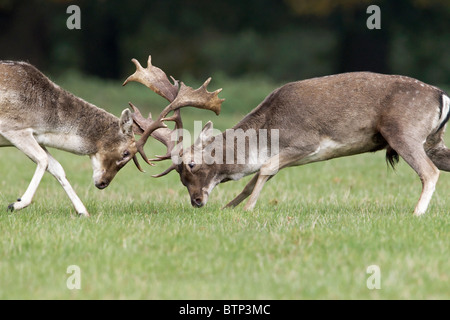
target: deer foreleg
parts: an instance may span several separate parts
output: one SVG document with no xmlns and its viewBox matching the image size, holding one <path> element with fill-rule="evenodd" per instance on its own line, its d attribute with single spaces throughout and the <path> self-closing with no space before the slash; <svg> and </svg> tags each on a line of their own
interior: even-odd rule
<svg viewBox="0 0 450 320">
<path fill-rule="evenodd" d="M 244 200 L 248 195 L 244 196 L 252 184 L 253 186 L 250 197 L 244 207 L 244 210 L 251 211 L 255 206 L 260 193 L 265 183 L 278 173 L 281 169 L 289 166 L 309 163 L 314 161 L 314 159 L 308 158 L 310 155 L 315 154 L 318 146 L 312 145 L 302 148 L 283 151 L 267 160 L 261 167 L 259 172 L 248 184 L 240 195 L 229 204 L 234 204 L 237 199 Z"/>
<path fill-rule="evenodd" d="M 65 171 L 59 162 L 55 159 L 53 157 L 45 148 L 44 150 L 46 151 L 48 159 L 48 166 L 47 171 L 55 177 L 61 185 L 67 194 L 76 210 L 79 215 L 85 216 L 89 216 L 88 212 L 84 205 L 73 189 L 66 177 Z"/>
<path fill-rule="evenodd" d="M 242 192 L 226 205 L 224 208 L 236 207 L 238 205 L 249 196 L 252 192 L 259 176 L 259 172 L 258 171 L 248 183 L 245 187 Z"/>
<path fill-rule="evenodd" d="M 255 206 L 260 193 L 264 185 L 268 180 L 268 179 L 272 177 L 268 175 L 263 175 L 259 174 L 256 182 L 252 192 L 249 199 L 245 205 L 244 210 L 248 211 L 252 210 Z"/>
<path fill-rule="evenodd" d="M 253 210 L 256 204 L 258 198 L 263 187 L 265 183 L 275 175 L 281 169 L 296 161 L 299 156 L 294 154 L 287 153 L 283 153 L 283 152 L 272 157 L 264 163 L 259 172 L 250 182 L 246 187 L 243 192 L 244 193 L 249 185 L 253 184 L 254 186 L 249 199 L 245 205 L 244 210 L 248 211 Z"/>
</svg>

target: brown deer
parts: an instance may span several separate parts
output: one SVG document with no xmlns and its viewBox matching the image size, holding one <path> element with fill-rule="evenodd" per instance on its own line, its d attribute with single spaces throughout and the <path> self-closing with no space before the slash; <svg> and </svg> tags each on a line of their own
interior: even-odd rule
<svg viewBox="0 0 450 320">
<path fill-rule="evenodd" d="M 258 106 L 231 129 L 235 131 L 255 132 L 257 142 L 262 139 L 261 133 L 272 133 L 269 138 L 276 137 L 277 143 L 268 145 L 262 154 L 258 148 L 259 143 L 251 143 L 248 134 L 244 143 L 229 131 L 213 136 L 211 122 L 206 124 L 195 144 L 181 154 L 181 163 L 177 158 L 169 169 L 156 177 L 164 175 L 174 169 L 179 173 L 182 183 L 187 187 L 193 206 L 198 207 L 205 205 L 212 190 L 219 183 L 237 179 L 256 173 L 238 196 L 225 207 L 234 207 L 250 196 L 244 208 L 252 211 L 265 183 L 282 168 L 385 149 L 387 161 L 393 166 L 401 156 L 416 172 L 421 180 L 423 189 L 414 211 L 415 216 L 425 213 L 433 194 L 440 170 L 450 171 L 450 150 L 445 147 L 443 139 L 446 124 L 449 118 L 450 97 L 440 89 L 408 77 L 364 72 L 352 72 L 289 83 L 274 91 Z M 171 130 L 157 131 L 159 138 L 168 148 L 168 154 L 156 160 L 169 159 L 171 155 L 178 156 Z M 245 163 L 223 161 L 210 164 L 203 159 L 219 150 L 221 155 L 233 154 L 232 160 L 240 153 L 245 155 Z M 134 119 L 148 137 L 153 129 L 151 117 L 145 120 L 135 107 Z M 149 68 L 144 78 L 153 78 L 150 88 L 156 92 L 167 79 L 162 75 L 154 75 Z M 132 80 L 145 83 L 142 78 L 135 76 Z M 242 146 L 249 146 L 242 151 Z"/>
<path fill-rule="evenodd" d="M 24 62 L 0 61 L 0 146 L 15 146 L 37 164 L 37 168 L 29 186 L 23 196 L 7 207 L 12 211 L 24 208 L 30 204 L 45 171 L 53 175 L 63 187 L 73 204 L 78 214 L 88 216 L 88 212 L 68 181 L 61 165 L 51 156 L 46 147 L 51 147 L 60 149 L 80 155 L 88 155 L 91 159 L 93 170 L 93 178 L 95 186 L 100 189 L 106 188 L 121 168 L 132 158 L 138 166 L 135 155 L 137 151 L 133 130 L 133 121 L 130 110 L 126 109 L 122 112 L 120 119 L 113 115 L 75 96 L 56 85 L 33 66 Z"/>
</svg>

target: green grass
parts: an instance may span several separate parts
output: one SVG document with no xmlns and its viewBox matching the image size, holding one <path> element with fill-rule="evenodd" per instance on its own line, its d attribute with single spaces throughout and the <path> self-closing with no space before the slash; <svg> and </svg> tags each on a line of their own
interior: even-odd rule
<svg viewBox="0 0 450 320">
<path fill-rule="evenodd" d="M 222 206 L 240 192 L 249 178 L 220 185 L 213 191 L 206 207 L 198 209 L 191 208 L 188 195 L 175 173 L 159 179 L 149 177 L 165 168 L 163 163 L 140 174 L 131 163 L 123 169 L 107 189 L 100 191 L 93 186 L 90 159 L 55 150 L 51 151 L 65 168 L 68 178 L 92 215 L 88 218 L 78 218 L 63 190 L 49 174 L 45 175 L 31 206 L 19 212 L 8 213 L 5 207 L 24 192 L 34 172 L 35 165 L 15 148 L 0 149 L 0 204 L 5 210 L 0 216 L 0 299 L 450 299 L 450 222 L 448 192 L 450 188 L 450 174 L 442 174 L 427 214 L 421 218 L 413 217 L 412 212 L 420 193 L 420 182 L 415 173 L 402 161 L 395 172 L 386 167 L 383 153 L 368 154 L 283 170 L 266 185 L 254 212 L 244 212 L 241 207 L 230 210 L 220 210 Z M 90 101 L 110 110 L 117 115 L 130 99 L 138 104 L 153 103 L 153 94 L 138 84 L 122 89 L 117 82 L 108 83 L 74 77 L 58 80 L 63 86 Z M 243 100 L 259 100 L 251 105 L 240 104 L 238 87 L 224 83 L 223 97 L 234 103 L 218 117 L 206 112 L 187 111 L 187 125 L 199 116 L 214 120 L 221 129 L 231 126 L 277 85 L 243 80 L 238 86 L 243 94 L 256 85 L 260 96 Z M 81 270 L 81 290 L 69 290 L 65 284 L 69 276 L 66 272 L 69 265 L 78 265 Z M 379 265 L 381 272 L 381 290 L 369 290 L 365 284 L 370 275 L 366 271 L 369 265 Z M 162 153 L 157 144 L 150 144 L 148 154 Z M 165 102 L 157 97 L 155 111 Z"/>
</svg>

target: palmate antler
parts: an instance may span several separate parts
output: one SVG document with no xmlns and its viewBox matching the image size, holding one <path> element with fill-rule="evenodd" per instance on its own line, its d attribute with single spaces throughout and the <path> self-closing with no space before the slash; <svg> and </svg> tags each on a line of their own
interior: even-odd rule
<svg viewBox="0 0 450 320">
<path fill-rule="evenodd" d="M 174 84 L 172 84 L 165 73 L 160 68 L 156 67 L 151 64 L 151 56 L 149 56 L 147 68 L 143 68 L 136 59 L 132 60 L 136 67 L 136 72 L 128 78 L 123 85 L 125 85 L 131 81 L 140 82 L 156 93 L 167 99 L 170 103 L 160 114 L 156 120 L 152 120 L 151 115 L 147 119 L 143 117 L 139 109 L 130 103 L 134 111 L 133 118 L 136 125 L 143 130 L 141 137 L 136 143 L 137 150 L 148 164 L 152 165 L 151 161 L 158 161 L 170 159 L 172 151 L 176 144 L 171 138 L 174 131 L 183 128 L 180 112 L 180 108 L 190 106 L 213 111 L 218 115 L 220 112 L 221 105 L 224 100 L 219 98 L 218 95 L 223 89 L 219 89 L 213 92 L 208 92 L 207 87 L 211 80 L 209 77 L 202 86 L 196 90 L 178 81 L 171 77 Z M 167 146 L 167 151 L 165 155 L 149 160 L 144 151 L 144 146 L 150 135 Z M 175 121 L 175 129 L 170 131 L 164 123 L 164 121 Z M 165 175 L 177 167 L 173 163 L 169 168 L 162 173 L 153 177 L 159 177 Z M 178 146 L 182 140 L 181 134 L 178 138 Z M 173 116 L 167 117 L 168 114 L 174 110 Z M 138 169 L 140 168 L 136 158 L 134 158 Z"/>
</svg>

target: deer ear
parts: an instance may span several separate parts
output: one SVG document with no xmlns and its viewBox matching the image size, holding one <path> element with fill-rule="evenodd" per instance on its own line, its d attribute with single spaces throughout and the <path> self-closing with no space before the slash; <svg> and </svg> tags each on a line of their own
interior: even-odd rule
<svg viewBox="0 0 450 320">
<path fill-rule="evenodd" d="M 133 121 L 130 110 L 128 109 L 126 109 L 122 111 L 122 113 L 119 122 L 120 129 L 123 134 L 133 134 Z"/>
<path fill-rule="evenodd" d="M 208 144 L 211 142 L 214 135 L 213 132 L 214 132 L 213 127 L 213 123 L 210 121 L 209 120 L 203 128 L 199 136 L 194 144 L 195 146 L 199 146 Z"/>
</svg>

